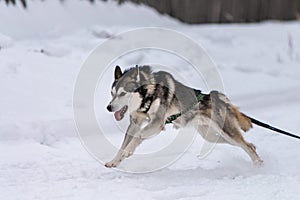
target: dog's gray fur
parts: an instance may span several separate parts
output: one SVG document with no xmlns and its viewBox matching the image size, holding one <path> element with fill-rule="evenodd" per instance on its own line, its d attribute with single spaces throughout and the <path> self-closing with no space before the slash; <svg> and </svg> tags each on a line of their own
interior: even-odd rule
<svg viewBox="0 0 300 200">
<path fill-rule="evenodd" d="M 110 112 L 118 112 L 124 115 L 128 108 L 130 112 L 130 124 L 126 132 L 123 143 L 119 151 L 113 160 L 105 164 L 106 167 L 116 167 L 123 159 L 132 155 L 136 148 L 143 140 L 161 132 L 164 128 L 165 122 L 169 116 L 181 112 L 182 115 L 172 122 L 175 128 L 180 128 L 189 125 L 193 125 L 198 131 L 204 139 L 210 142 L 227 143 L 238 146 L 246 151 L 254 163 L 260 164 L 263 162 L 257 154 L 256 149 L 254 145 L 245 141 L 241 133 L 242 130 L 246 131 L 252 127 L 251 120 L 237 109 L 224 95 L 214 90 L 208 94 L 204 95 L 200 102 L 197 101 L 197 96 L 201 91 L 186 86 L 175 80 L 171 74 L 164 71 L 152 72 L 150 66 L 144 66 L 136 67 L 126 70 L 123 73 L 118 65 L 115 69 L 115 79 L 111 90 L 112 99 L 107 108 Z M 118 115 L 120 120 L 123 118 Z"/>
</svg>

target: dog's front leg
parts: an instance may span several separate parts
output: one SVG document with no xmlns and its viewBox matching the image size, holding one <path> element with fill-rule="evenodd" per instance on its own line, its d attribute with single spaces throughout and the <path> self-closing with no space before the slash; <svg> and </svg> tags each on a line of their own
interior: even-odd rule
<svg viewBox="0 0 300 200">
<path fill-rule="evenodd" d="M 143 129 L 132 138 L 130 142 L 127 146 L 125 150 L 123 152 L 124 157 L 128 157 L 132 155 L 134 152 L 137 146 L 142 143 L 142 141 L 157 134 L 161 132 L 165 124 L 165 122 L 162 114 L 161 116 L 157 116 L 153 117 L 152 118 L 149 124 L 146 125 Z"/>
<path fill-rule="evenodd" d="M 105 164 L 105 167 L 111 168 L 112 167 L 117 167 L 122 160 L 124 159 L 123 152 L 126 147 L 131 140 L 132 140 L 133 136 L 132 136 L 127 133 L 126 133 L 123 141 L 122 146 L 119 150 L 115 157 L 110 161 Z"/>
<path fill-rule="evenodd" d="M 104 165 L 107 167 L 116 167 L 124 158 L 129 156 L 128 151 L 126 154 L 126 148 L 131 141 L 137 136 L 135 136 L 140 130 L 140 128 L 143 122 L 148 120 L 148 115 L 147 115 L 143 113 L 133 112 L 130 117 L 130 124 L 127 130 L 121 147 L 114 159 Z"/>
</svg>

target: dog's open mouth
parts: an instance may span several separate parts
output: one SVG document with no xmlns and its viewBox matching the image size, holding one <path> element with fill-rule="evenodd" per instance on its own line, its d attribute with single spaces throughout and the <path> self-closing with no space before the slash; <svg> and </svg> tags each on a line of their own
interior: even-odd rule
<svg viewBox="0 0 300 200">
<path fill-rule="evenodd" d="M 120 109 L 120 110 L 115 112 L 114 115 L 115 119 L 118 121 L 122 120 L 124 116 L 124 115 L 126 112 L 128 108 L 128 106 L 126 105 L 124 106 Z"/>
</svg>

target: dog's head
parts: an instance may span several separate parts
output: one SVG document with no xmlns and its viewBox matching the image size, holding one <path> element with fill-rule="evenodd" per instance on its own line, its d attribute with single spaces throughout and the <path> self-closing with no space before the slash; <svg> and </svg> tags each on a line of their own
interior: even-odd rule
<svg viewBox="0 0 300 200">
<path fill-rule="evenodd" d="M 135 69 L 133 68 L 122 73 L 121 68 L 118 66 L 115 67 L 114 77 L 114 81 L 112 85 L 111 92 L 112 99 L 106 109 L 110 112 L 114 112 L 115 119 L 118 121 L 122 120 L 129 107 L 131 103 L 130 102 L 132 99 L 134 93 L 137 93 L 136 90 L 138 87 L 139 78 L 137 72 L 137 68 Z"/>
</svg>

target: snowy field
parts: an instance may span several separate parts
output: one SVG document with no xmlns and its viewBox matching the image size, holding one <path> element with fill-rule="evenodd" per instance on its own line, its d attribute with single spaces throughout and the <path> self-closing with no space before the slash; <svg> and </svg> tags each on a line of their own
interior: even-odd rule
<svg viewBox="0 0 300 200">
<path fill-rule="evenodd" d="M 182 158 L 172 165 L 159 171 L 143 174 L 135 174 L 125 173 L 106 168 L 88 154 L 78 139 L 73 118 L 72 98 L 75 81 L 81 65 L 93 49 L 107 38 L 134 28 L 146 26 L 164 27 L 178 31 L 190 37 L 204 47 L 215 62 L 222 77 L 226 93 L 234 103 L 249 115 L 283 129 L 300 134 L 300 22 L 266 22 L 255 24 L 201 25 L 186 25 L 164 16 L 157 14 L 154 10 L 129 4 L 125 4 L 120 7 L 113 3 L 98 2 L 94 7 L 85 2 L 66 1 L 63 5 L 52 1 L 30 3 L 27 10 L 5 6 L 1 0 L 0 9 L 0 89 L 1 93 L 0 104 L 0 200 L 65 199 L 153 199 L 157 200 L 224 199 L 273 199 L 277 200 L 290 199 L 300 199 L 300 155 L 300 141 L 255 126 L 254 128 L 245 134 L 246 140 L 253 142 L 265 163 L 261 168 L 254 167 L 248 157 L 241 149 L 227 145 L 219 145 L 204 159 L 199 159 L 199 146 L 203 141 L 199 136 Z M 121 66 L 147 63 L 152 61 L 175 67 L 184 76 L 194 78 L 193 73 L 184 66 L 184 62 L 167 54 L 141 52 L 120 60 Z M 113 144 L 119 146 L 124 134 L 115 130 L 107 133 Z M 115 126 L 113 116 L 105 111 L 106 104 L 99 113 L 107 119 L 108 125 Z M 107 83 L 107 91 L 98 96 L 108 103 L 110 96 L 110 83 Z M 155 150 L 154 142 L 149 141 L 147 150 Z M 162 138 L 159 143 L 169 142 Z M 201 84 L 192 87 L 203 88 Z"/>
</svg>

